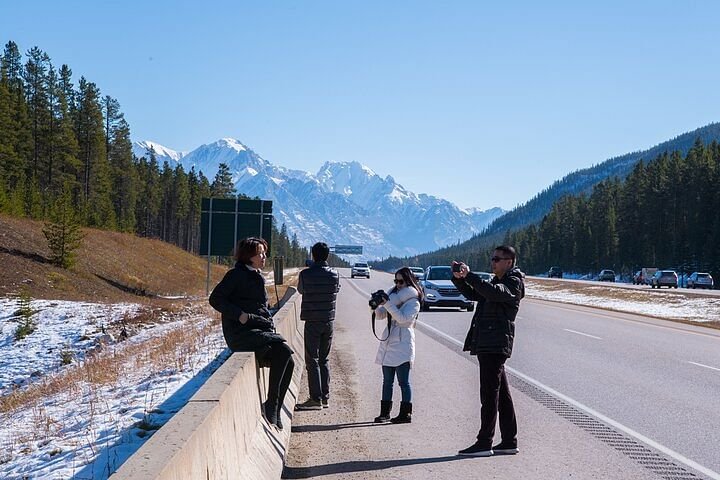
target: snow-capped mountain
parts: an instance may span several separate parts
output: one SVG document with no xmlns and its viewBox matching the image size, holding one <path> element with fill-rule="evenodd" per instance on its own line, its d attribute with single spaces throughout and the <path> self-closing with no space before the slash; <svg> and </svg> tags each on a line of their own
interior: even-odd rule
<svg viewBox="0 0 720 480">
<path fill-rule="evenodd" d="M 463 210 L 448 201 L 424 194 L 416 194 L 407 190 L 390 176 L 383 178 L 359 162 L 325 163 L 315 175 L 299 170 L 293 170 L 271 164 L 236 139 L 224 138 L 213 143 L 201 146 L 185 155 L 153 142 L 134 143 L 135 155 L 143 156 L 151 146 L 158 161 L 180 162 L 187 171 L 193 166 L 212 181 L 221 162 L 229 166 L 237 191 L 249 196 L 272 200 L 274 215 L 278 226 L 285 222 L 289 231 L 296 234 L 301 244 L 309 246 L 318 241 L 324 241 L 330 245 L 341 244 L 364 245 L 364 257 L 375 258 L 412 255 L 437 249 L 466 239 L 479 232 L 493 220 L 505 212 L 500 208 Z"/>
<path fill-rule="evenodd" d="M 186 152 L 178 152 L 151 141 L 143 141 L 139 142 L 133 142 L 133 154 L 138 157 L 148 156 L 151 151 L 154 151 L 157 161 L 161 164 L 166 160 L 172 162 L 176 162 L 186 155 Z"/>
</svg>

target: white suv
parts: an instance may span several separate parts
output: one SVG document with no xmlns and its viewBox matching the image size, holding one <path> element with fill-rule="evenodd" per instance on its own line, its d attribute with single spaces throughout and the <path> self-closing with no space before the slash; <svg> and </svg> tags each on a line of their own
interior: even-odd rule
<svg viewBox="0 0 720 480">
<path fill-rule="evenodd" d="M 370 266 L 366 263 L 354 263 L 351 269 L 351 278 L 355 278 L 356 276 L 360 276 L 370 278 Z"/>
<path fill-rule="evenodd" d="M 444 307 L 457 307 L 470 311 L 474 311 L 474 303 L 463 296 L 451 281 L 452 275 L 451 266 L 431 266 L 426 269 L 424 281 L 422 283 L 424 291 L 424 299 L 421 307 L 423 311 L 428 311 L 431 306 Z"/>
</svg>

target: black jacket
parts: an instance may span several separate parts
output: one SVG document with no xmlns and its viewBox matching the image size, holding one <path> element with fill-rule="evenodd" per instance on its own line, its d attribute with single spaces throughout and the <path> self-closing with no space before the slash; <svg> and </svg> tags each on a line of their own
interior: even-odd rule
<svg viewBox="0 0 720 480">
<path fill-rule="evenodd" d="M 233 269 L 229 270 L 221 281 L 213 290 L 209 298 L 209 302 L 213 308 L 221 313 L 223 333 L 228 347 L 234 351 L 259 351 L 269 343 L 286 341 L 281 335 L 275 332 L 274 324 L 267 306 L 268 301 L 263 278 L 259 272 L 249 269 L 246 265 L 237 263 Z M 244 324 L 240 323 L 239 318 L 243 312 L 248 313 L 250 319 Z"/>
<path fill-rule="evenodd" d="M 465 297 L 478 302 L 465 342 L 463 350 L 475 355 L 486 353 L 501 354 L 509 358 L 512 352 L 515 328 L 514 322 L 519 308 L 520 301 L 524 296 L 525 291 L 523 273 L 516 267 L 507 272 L 502 278 L 493 277 L 492 281 L 486 281 L 471 272 L 463 279 L 451 278 L 453 282 Z"/>
<path fill-rule="evenodd" d="M 336 301 L 337 293 L 340 287 L 339 282 L 339 276 L 337 271 L 328 266 L 328 262 L 316 262 L 306 269 L 301 271 L 299 275 L 298 286 L 298 291 L 302 295 L 301 312 L 301 320 L 308 322 L 326 322 L 333 321 L 335 317 Z"/>
</svg>

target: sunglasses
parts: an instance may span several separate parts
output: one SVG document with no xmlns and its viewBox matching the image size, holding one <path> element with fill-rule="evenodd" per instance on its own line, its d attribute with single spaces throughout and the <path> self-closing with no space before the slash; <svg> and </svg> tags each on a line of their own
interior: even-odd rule
<svg viewBox="0 0 720 480">
<path fill-rule="evenodd" d="M 502 260 L 511 260 L 511 258 L 507 257 L 499 257 L 495 256 L 491 258 L 491 261 L 495 263 L 499 262 Z"/>
<path fill-rule="evenodd" d="M 403 284 L 406 282 L 402 279 L 394 279 L 394 283 L 397 284 Z"/>
</svg>

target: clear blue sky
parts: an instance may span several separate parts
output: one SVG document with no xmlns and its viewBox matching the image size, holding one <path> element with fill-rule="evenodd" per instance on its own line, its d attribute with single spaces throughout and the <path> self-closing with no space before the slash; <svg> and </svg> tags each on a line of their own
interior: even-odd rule
<svg viewBox="0 0 720 480">
<path fill-rule="evenodd" d="M 75 82 L 82 75 L 119 100 L 135 140 L 151 139 L 176 150 L 190 150 L 225 136 L 236 137 L 274 164 L 315 172 L 326 161 L 359 161 L 383 176 L 389 174 L 412 191 L 440 196 L 463 206 L 513 208 L 569 172 L 632 151 L 644 149 L 682 133 L 720 119 L 720 3 L 712 1 L 604 1 L 592 6 L 582 2 L 504 2 L 338 1 L 275 2 L 267 1 L 38 1 L 0 4 L 0 42 L 15 41 L 24 53 L 35 44 L 48 53 L 56 66 L 66 63 L 73 69 Z"/>
</svg>

